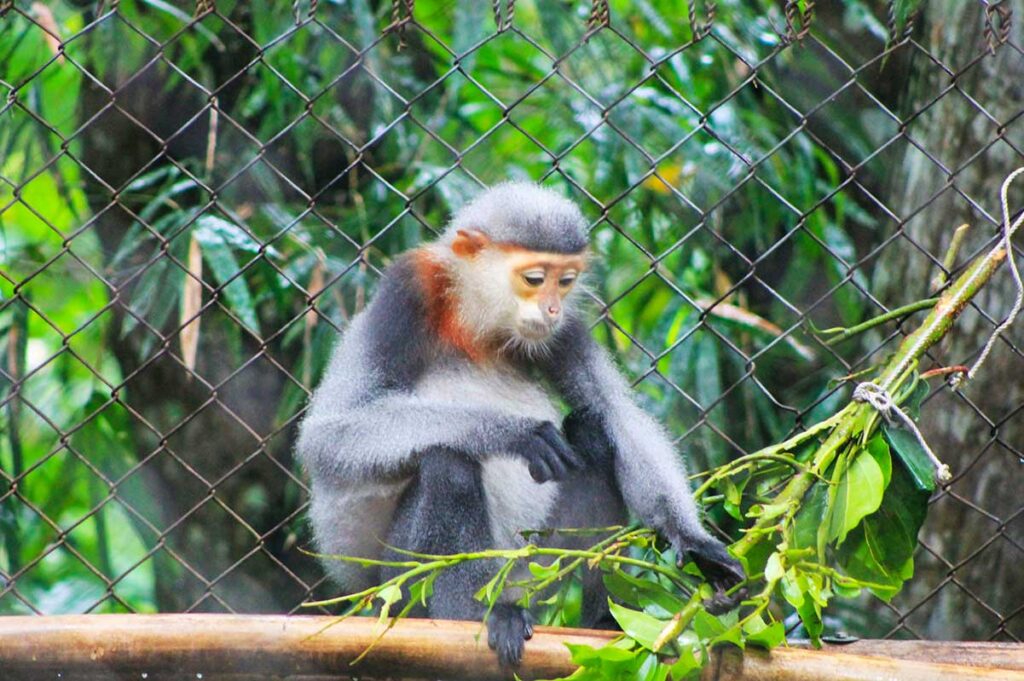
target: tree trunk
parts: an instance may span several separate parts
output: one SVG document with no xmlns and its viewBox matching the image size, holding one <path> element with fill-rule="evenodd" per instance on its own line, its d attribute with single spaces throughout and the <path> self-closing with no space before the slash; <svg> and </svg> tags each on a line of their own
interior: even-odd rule
<svg viewBox="0 0 1024 681">
<path fill-rule="evenodd" d="M 919 47 L 904 47 L 914 52 L 908 96 L 901 117 L 906 124 L 903 165 L 892 170 L 890 206 L 900 218 L 900 236 L 885 248 L 876 269 L 875 288 L 880 298 L 895 306 L 928 295 L 928 283 L 937 271 L 954 229 L 965 221 L 973 226 L 956 265 L 960 267 L 999 236 L 999 187 L 1007 174 L 1024 163 L 1024 121 L 1018 120 L 1024 109 L 1024 57 L 1019 50 L 1024 2 L 1010 0 L 1015 20 L 1009 41 L 990 53 L 984 32 L 985 16 L 982 4 L 960 0 L 936 0 L 928 4 L 918 39 Z M 1020 579 L 1024 552 L 1024 499 L 1021 494 L 1024 437 L 1024 335 L 1020 321 L 1003 337 L 974 381 L 957 394 L 943 387 L 922 408 L 924 433 L 935 451 L 951 466 L 956 477 L 949 490 L 937 494 L 920 538 L 923 545 L 917 556 L 917 574 L 894 604 L 902 614 L 893 625 L 931 639 L 1024 638 L 1024 580 Z M 943 365 L 971 362 L 1013 302 L 1015 290 L 1009 273 L 1003 270 L 991 281 L 933 357 Z M 1024 209 L 1024 187 L 1019 182 L 1010 193 L 1011 211 Z"/>
</svg>

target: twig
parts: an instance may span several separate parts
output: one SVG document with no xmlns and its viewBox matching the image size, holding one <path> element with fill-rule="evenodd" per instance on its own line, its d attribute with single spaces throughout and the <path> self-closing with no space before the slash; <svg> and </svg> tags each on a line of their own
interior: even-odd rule
<svg viewBox="0 0 1024 681">
<path fill-rule="evenodd" d="M 825 341 L 825 345 L 832 346 L 865 331 L 892 320 L 932 307 L 938 302 L 939 298 L 930 298 L 917 301 L 900 307 L 851 327 L 837 327 L 817 331 L 822 334 L 839 334 Z"/>
<path fill-rule="evenodd" d="M 955 229 L 949 246 L 944 257 L 942 265 L 942 270 L 936 274 L 931 283 L 931 290 L 936 293 L 948 282 L 948 272 L 952 271 L 958 254 L 969 227 L 966 222 Z"/>
</svg>

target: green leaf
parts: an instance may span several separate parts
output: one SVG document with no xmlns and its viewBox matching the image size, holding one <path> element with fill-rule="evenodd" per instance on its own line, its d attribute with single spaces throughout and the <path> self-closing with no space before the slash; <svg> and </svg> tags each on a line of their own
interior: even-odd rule
<svg viewBox="0 0 1024 681">
<path fill-rule="evenodd" d="M 661 664 L 657 655 L 651 652 L 645 651 L 640 651 L 638 656 L 643 658 L 637 674 L 633 677 L 639 681 L 666 681 L 668 674 L 670 670 L 669 666 Z"/>
<path fill-rule="evenodd" d="M 822 623 L 820 606 L 811 598 L 805 598 L 801 606 L 796 608 L 798 614 L 808 634 L 810 640 L 815 647 L 820 647 L 820 637 L 824 628 Z"/>
<path fill-rule="evenodd" d="M 878 511 L 865 518 L 861 526 L 850 532 L 846 542 L 838 550 L 837 559 L 846 574 L 853 578 L 867 583 L 872 592 L 886 600 L 891 599 L 900 589 L 904 581 L 913 575 L 913 554 L 917 544 L 917 535 L 926 514 L 929 494 L 917 487 L 909 472 L 903 466 L 892 470 L 892 480 Z"/>
<path fill-rule="evenodd" d="M 726 477 L 718 487 L 723 493 L 725 498 L 723 504 L 726 511 L 731 516 L 738 520 L 742 520 L 743 518 L 741 509 L 742 487 L 737 485 L 735 481 L 730 477 Z M 743 485 L 747 484 L 745 479 Z"/>
<path fill-rule="evenodd" d="M 919 418 L 921 406 L 924 399 L 930 394 L 931 389 L 926 380 L 918 380 L 913 389 L 902 401 L 901 408 L 909 414 L 915 421 Z"/>
<path fill-rule="evenodd" d="M 636 655 L 636 651 L 608 645 L 597 648 L 585 645 L 566 643 L 566 647 L 570 650 L 572 662 L 579 665 L 592 665 L 597 661 L 623 662 L 632 660 Z"/>
<path fill-rule="evenodd" d="M 805 497 L 802 505 L 796 516 L 789 534 L 789 544 L 793 549 L 814 548 L 820 560 L 824 555 L 824 541 L 819 542 L 819 536 L 824 540 L 824 534 L 818 531 L 823 527 L 828 527 L 830 522 L 828 500 L 828 485 L 821 482 L 815 482 L 810 491 Z"/>
<path fill-rule="evenodd" d="M 752 645 L 769 649 L 777 646 L 785 642 L 785 628 L 783 624 L 777 621 L 767 625 L 760 616 L 747 621 L 743 626 L 743 630 L 746 636 L 746 642 Z"/>
<path fill-rule="evenodd" d="M 402 598 L 402 590 L 396 583 L 379 590 L 376 597 L 382 601 L 382 605 L 379 619 L 382 622 L 388 618 L 391 607 Z"/>
<path fill-rule="evenodd" d="M 806 574 L 790 569 L 780 583 L 781 591 L 784 598 L 797 612 L 808 633 L 811 642 L 816 646 L 820 645 L 820 636 L 823 630 L 820 605 L 809 592 L 811 585 Z"/>
<path fill-rule="evenodd" d="M 629 639 L 623 639 L 598 648 L 583 645 L 567 644 L 573 662 L 582 666 L 570 678 L 575 680 L 582 679 L 637 679 L 636 672 L 651 653 L 641 647 L 637 647 L 635 642 Z"/>
<path fill-rule="evenodd" d="M 608 600 L 611 613 L 623 632 L 646 648 L 653 650 L 653 644 L 665 627 L 667 623 L 643 612 L 629 609 Z"/>
<path fill-rule="evenodd" d="M 934 467 L 928 455 L 914 434 L 907 430 L 894 425 L 883 423 L 882 431 L 886 440 L 902 461 L 918 489 L 930 493 L 934 491 L 936 487 Z"/>
<path fill-rule="evenodd" d="M 726 631 L 726 625 L 702 609 L 695 614 L 693 621 L 693 628 L 698 637 L 703 640 L 710 641 L 715 639 Z"/>
<path fill-rule="evenodd" d="M 545 565 L 533 561 L 528 564 L 528 568 L 532 576 L 539 579 L 549 578 L 559 571 L 561 567 L 560 560 L 554 560 L 551 564 Z"/>
<path fill-rule="evenodd" d="M 839 546 L 845 539 L 848 533 L 860 523 L 863 518 L 879 509 L 891 472 L 891 460 L 888 447 L 881 438 L 876 437 L 869 442 L 867 447 L 853 453 L 853 461 L 842 475 L 836 492 L 833 509 L 830 520 L 828 538 Z"/>
<path fill-rule="evenodd" d="M 889 447 L 882 436 L 877 434 L 868 441 L 866 446 L 868 451 L 878 464 L 883 474 L 883 487 L 887 488 L 890 482 L 892 469 L 891 458 Z"/>
<path fill-rule="evenodd" d="M 662 612 L 649 613 L 655 615 L 664 614 L 667 618 L 682 609 L 686 605 L 685 601 L 667 589 L 660 583 L 650 578 L 638 578 L 620 570 L 616 569 L 605 574 L 603 580 L 606 587 L 612 595 L 628 604 L 635 605 L 647 610 L 653 607 Z"/>
<path fill-rule="evenodd" d="M 681 681 L 681 679 L 695 678 L 695 672 L 699 672 L 703 665 L 694 654 L 692 646 L 681 646 L 679 655 L 677 660 L 670 668 L 669 672 L 673 681 Z"/>
</svg>

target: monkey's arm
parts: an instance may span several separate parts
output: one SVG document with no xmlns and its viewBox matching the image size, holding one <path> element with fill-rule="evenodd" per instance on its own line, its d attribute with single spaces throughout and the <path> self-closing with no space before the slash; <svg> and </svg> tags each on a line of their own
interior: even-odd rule
<svg viewBox="0 0 1024 681">
<path fill-rule="evenodd" d="M 297 445 L 298 454 L 313 475 L 321 479 L 378 480 L 398 477 L 409 473 L 419 453 L 437 447 L 445 447 L 475 459 L 497 451 L 518 454 L 527 460 L 534 478 L 543 481 L 563 476 L 569 467 L 578 468 L 583 463 L 567 445 L 552 423 L 528 418 L 502 414 L 494 410 L 417 397 L 411 394 L 391 394 L 368 402 L 363 406 L 333 410 L 312 408 L 310 416 L 303 421 Z"/>
<path fill-rule="evenodd" d="M 573 410 L 563 426 L 569 441 L 599 465 L 610 465 L 626 505 L 647 525 L 659 531 L 680 553 L 690 553 L 708 578 L 718 590 L 730 588 L 744 578 L 741 566 L 702 525 L 683 462 L 663 428 L 635 403 L 632 391 L 607 354 L 592 338 L 584 323 L 568 319 L 552 355 L 547 372 Z"/>
</svg>

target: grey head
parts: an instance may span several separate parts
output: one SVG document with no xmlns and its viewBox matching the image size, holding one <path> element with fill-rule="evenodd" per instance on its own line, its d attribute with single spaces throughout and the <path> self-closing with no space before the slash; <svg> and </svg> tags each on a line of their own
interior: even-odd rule
<svg viewBox="0 0 1024 681">
<path fill-rule="evenodd" d="M 530 182 L 504 182 L 485 190 L 455 213 L 442 238 L 451 240 L 458 230 L 479 230 L 496 242 L 515 244 L 530 250 L 569 254 L 582 252 L 587 247 L 587 222 L 576 204 L 555 192 Z"/>
</svg>

